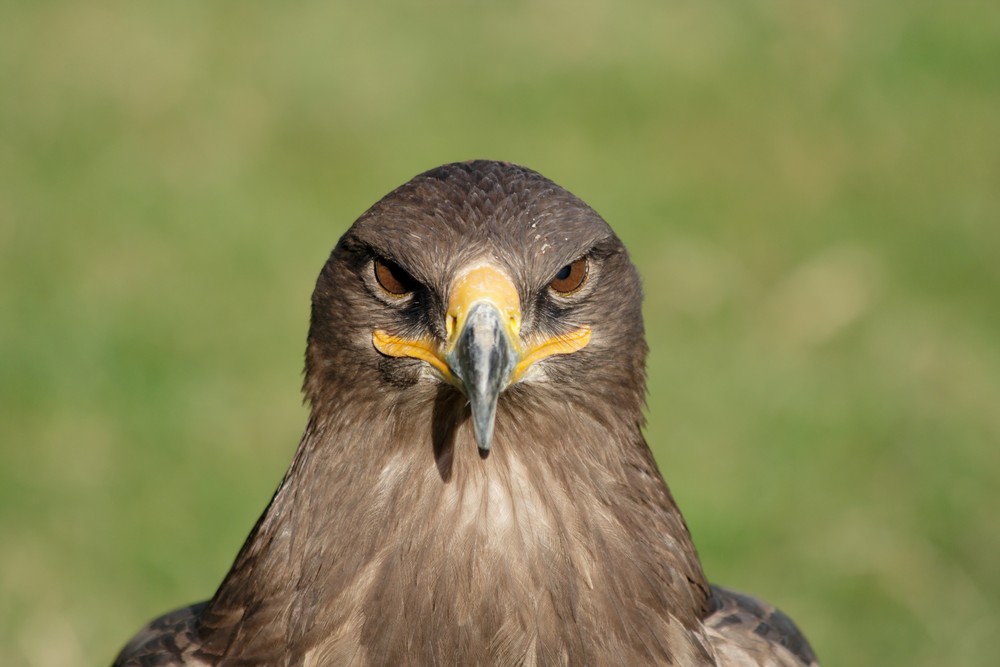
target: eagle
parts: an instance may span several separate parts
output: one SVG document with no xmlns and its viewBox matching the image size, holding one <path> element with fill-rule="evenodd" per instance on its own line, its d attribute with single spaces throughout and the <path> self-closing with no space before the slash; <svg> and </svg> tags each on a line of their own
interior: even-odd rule
<svg viewBox="0 0 1000 667">
<path fill-rule="evenodd" d="M 340 239 L 319 275 L 312 297 L 303 388 L 311 413 L 290 467 L 212 599 L 168 613 L 139 630 L 119 654 L 114 665 L 345 665 L 563 665 L 796 666 L 818 664 L 807 641 L 788 616 L 758 599 L 709 584 L 683 518 L 643 437 L 646 359 L 640 280 L 624 246 L 606 222 L 587 204 L 535 171 L 505 162 L 479 160 L 445 165 L 418 175 L 371 206 Z"/>
</svg>

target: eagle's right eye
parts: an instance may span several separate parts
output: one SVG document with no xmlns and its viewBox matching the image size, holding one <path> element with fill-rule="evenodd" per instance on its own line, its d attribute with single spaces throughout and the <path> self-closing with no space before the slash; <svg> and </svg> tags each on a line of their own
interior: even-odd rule
<svg viewBox="0 0 1000 667">
<path fill-rule="evenodd" d="M 397 297 L 405 296 L 414 290 L 416 282 L 405 270 L 393 262 L 377 257 L 373 262 L 373 269 L 376 280 L 381 288 L 390 295 Z"/>
</svg>

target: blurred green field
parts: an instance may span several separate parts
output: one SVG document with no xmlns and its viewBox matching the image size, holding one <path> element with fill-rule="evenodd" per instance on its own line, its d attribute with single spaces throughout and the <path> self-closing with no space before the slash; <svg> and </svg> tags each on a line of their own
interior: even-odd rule
<svg viewBox="0 0 1000 667">
<path fill-rule="evenodd" d="M 1000 4 L 954 3 L 663 2 L 357 3 L 118 2 L 0 2 L 0 664 L 53 667 L 106 664 L 137 626 L 162 610 L 210 596 L 284 471 L 305 421 L 299 390 L 311 284 L 338 236 L 370 203 L 414 174 L 443 162 L 478 157 L 507 159 L 535 168 L 587 200 L 620 232 L 644 276 L 650 356 L 649 439 L 690 525 L 711 578 L 777 602 L 803 626 L 826 665 L 991 665 L 1000 628 L 1000 82 Z"/>
</svg>

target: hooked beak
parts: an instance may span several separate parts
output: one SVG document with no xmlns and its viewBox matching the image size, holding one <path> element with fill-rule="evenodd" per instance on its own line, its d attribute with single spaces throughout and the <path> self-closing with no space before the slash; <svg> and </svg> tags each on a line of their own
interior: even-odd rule
<svg viewBox="0 0 1000 667">
<path fill-rule="evenodd" d="M 488 451 L 491 447 L 498 396 L 507 387 L 517 363 L 518 356 L 498 310 L 492 303 L 479 302 L 472 305 L 468 316 L 452 348 L 445 357 L 451 372 L 459 379 L 470 404 L 475 439 L 481 450 Z"/>
<path fill-rule="evenodd" d="M 373 345 L 382 353 L 390 356 L 418 358 L 430 364 L 444 380 L 460 388 L 469 400 L 475 440 L 481 452 L 488 452 L 491 448 L 498 398 L 506 388 L 520 380 L 531 366 L 543 359 L 556 354 L 568 354 L 583 348 L 589 343 L 591 332 L 590 327 L 582 327 L 568 333 L 524 342 L 520 335 L 521 313 L 517 290 L 506 273 L 490 265 L 479 265 L 466 270 L 457 277 L 452 285 L 445 325 L 447 338 L 443 345 L 437 340 L 430 338 L 406 339 L 378 329 L 373 334 Z"/>
</svg>

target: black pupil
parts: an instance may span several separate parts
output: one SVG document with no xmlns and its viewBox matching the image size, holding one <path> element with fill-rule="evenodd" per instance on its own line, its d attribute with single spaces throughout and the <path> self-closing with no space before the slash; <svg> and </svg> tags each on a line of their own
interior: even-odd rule
<svg viewBox="0 0 1000 667">
<path fill-rule="evenodd" d="M 566 280 L 570 276 L 572 269 L 572 265 L 566 265 L 556 274 L 555 279 L 558 280 Z"/>
</svg>

